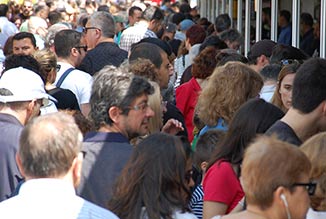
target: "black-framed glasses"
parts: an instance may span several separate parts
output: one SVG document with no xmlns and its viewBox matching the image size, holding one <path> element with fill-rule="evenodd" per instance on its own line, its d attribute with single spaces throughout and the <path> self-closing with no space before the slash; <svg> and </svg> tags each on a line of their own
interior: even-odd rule
<svg viewBox="0 0 326 219">
<path fill-rule="evenodd" d="M 137 105 L 128 107 L 130 109 L 132 109 L 136 111 L 143 111 L 143 112 L 149 107 L 148 102 L 143 102 Z"/>
<path fill-rule="evenodd" d="M 56 72 L 59 72 L 61 68 L 61 65 L 56 65 Z"/>
<path fill-rule="evenodd" d="M 307 183 L 294 183 L 292 186 L 292 187 L 301 186 L 305 187 L 307 191 L 310 196 L 314 195 L 316 188 L 317 183 L 315 182 L 311 182 Z"/>
<path fill-rule="evenodd" d="M 88 48 L 87 45 L 81 45 L 79 46 L 75 46 L 75 48 L 82 48 L 86 53 Z"/>
<path fill-rule="evenodd" d="M 86 34 L 88 30 L 93 29 L 102 30 L 100 28 L 94 27 L 83 27 L 83 33 L 85 33 Z"/>
</svg>

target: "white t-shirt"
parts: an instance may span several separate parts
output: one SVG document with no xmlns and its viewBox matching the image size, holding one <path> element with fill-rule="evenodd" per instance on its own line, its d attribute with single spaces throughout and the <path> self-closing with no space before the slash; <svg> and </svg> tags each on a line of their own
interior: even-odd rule
<svg viewBox="0 0 326 219">
<path fill-rule="evenodd" d="M 307 219 L 326 219 L 326 211 L 314 211 L 313 209 L 309 208 L 306 218 Z"/>
<path fill-rule="evenodd" d="M 91 75 L 85 72 L 76 69 L 69 73 L 69 74 L 65 79 L 60 87 L 62 88 L 71 90 L 76 96 L 79 105 L 87 103 L 89 103 L 89 101 L 91 93 L 91 89 L 93 81 L 93 79 Z M 73 66 L 67 63 L 62 62 L 58 62 L 58 65 L 61 65 L 60 69 L 58 73 L 54 84 L 56 85 L 59 79 L 67 69 L 71 68 L 75 68 Z"/>
</svg>

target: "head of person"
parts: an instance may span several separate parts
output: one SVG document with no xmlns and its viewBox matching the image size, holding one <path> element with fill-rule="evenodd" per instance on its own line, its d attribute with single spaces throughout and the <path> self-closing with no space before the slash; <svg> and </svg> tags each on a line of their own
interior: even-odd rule
<svg viewBox="0 0 326 219">
<path fill-rule="evenodd" d="M 30 55 L 32 55 L 38 48 L 36 44 L 36 40 L 33 34 L 28 32 L 22 32 L 15 34 L 13 37 L 13 54 Z"/>
<path fill-rule="evenodd" d="M 157 77 L 158 75 L 159 84 L 161 88 L 167 88 L 168 86 L 169 79 L 171 74 L 169 70 L 170 63 L 168 57 L 167 53 L 158 46 L 154 44 L 150 43 L 139 43 L 132 48 L 131 51 L 129 58 L 129 62 L 132 63 L 136 61 L 137 59 L 142 58 L 150 60 L 154 65 L 156 67 Z"/>
<path fill-rule="evenodd" d="M 294 218 L 301 219 L 305 218 L 309 207 L 309 196 L 305 184 L 309 183 L 309 175 L 311 168 L 311 164 L 309 160 L 299 148 L 295 146 L 272 137 L 262 136 L 249 146 L 245 153 L 242 165 L 241 178 L 242 186 L 246 196 L 247 206 L 254 206 L 263 212 L 269 210 L 275 212 L 276 218 Z"/>
<path fill-rule="evenodd" d="M 194 154 L 194 163 L 197 169 L 204 173 L 205 173 L 206 169 L 207 169 L 208 163 L 211 158 L 212 154 L 220 144 L 225 136 L 225 132 L 220 130 L 209 130 L 200 136 L 196 144 L 196 146 Z"/>
<path fill-rule="evenodd" d="M 82 34 L 74 30 L 73 30 L 67 29 L 69 30 L 62 30 L 58 32 L 55 36 L 54 40 L 54 44 L 55 52 L 58 58 L 71 60 L 73 62 L 74 66 L 78 66 L 81 62 L 82 60 L 85 56 L 87 51 L 87 47 L 84 42 L 84 40 Z"/>
<path fill-rule="evenodd" d="M 31 56 L 29 55 L 17 55 L 13 54 L 8 56 L 7 56 L 4 63 L 4 72 L 5 72 L 13 68 L 23 67 L 24 68 L 34 72 L 37 74 L 39 74 L 42 79 L 44 82 L 45 84 L 45 80 L 40 74 L 40 66 L 37 60 Z"/>
<path fill-rule="evenodd" d="M 199 51 L 201 51 L 207 47 L 214 47 L 214 48 L 219 50 L 228 48 L 227 44 L 223 41 L 220 38 L 220 37 L 214 35 L 210 35 L 212 36 L 207 37 L 200 46 Z"/>
<path fill-rule="evenodd" d="M 162 25 L 162 22 L 164 18 L 164 13 L 158 7 L 154 6 L 150 6 L 146 8 L 143 13 L 143 17 L 147 22 L 148 20 L 149 24 L 148 29 L 156 33 L 157 32 L 161 29 Z"/>
<path fill-rule="evenodd" d="M 40 73 L 46 81 L 46 83 L 48 83 L 52 84 L 55 82 L 57 70 L 57 59 L 55 53 L 51 51 L 48 49 L 43 49 L 45 50 L 40 50 L 35 52 L 33 55 L 33 57 L 37 60 L 40 65 Z"/>
<path fill-rule="evenodd" d="M 284 65 L 278 75 L 277 81 L 277 85 L 273 96 L 271 102 L 285 112 L 289 111 L 288 110 L 292 105 L 292 94 L 293 82 L 297 71 L 301 64 L 296 60 L 292 60 L 291 64 Z"/>
<path fill-rule="evenodd" d="M 193 45 L 202 43 L 205 40 L 206 36 L 206 32 L 204 28 L 200 25 L 197 24 L 193 25 L 186 31 L 186 48 L 189 50 Z"/>
<path fill-rule="evenodd" d="M 39 4 L 38 6 L 37 4 L 34 10 L 34 13 L 35 15 L 44 19 L 47 19 L 48 17 L 49 12 L 49 8 L 48 6 L 43 4 Z"/>
<path fill-rule="evenodd" d="M 33 13 L 33 4 L 31 0 L 25 0 L 22 6 L 22 14 L 26 17 L 28 17 L 32 15 Z"/>
<path fill-rule="evenodd" d="M 294 59 L 302 61 L 302 60 L 306 60 L 310 58 L 304 51 L 300 49 L 295 47 L 282 44 L 278 44 L 269 51 L 272 51 L 270 58 L 270 63 L 281 64 L 285 61 L 282 60 L 287 60 Z"/>
<path fill-rule="evenodd" d="M 57 11 L 50 11 L 48 15 L 49 24 L 51 25 L 51 26 L 55 24 L 63 21 L 63 19 L 61 13 Z"/>
<path fill-rule="evenodd" d="M 248 59 L 244 56 L 240 54 L 235 50 L 233 49 L 221 49 L 223 50 L 219 50 L 215 58 L 216 58 L 217 63 L 217 67 L 225 65 L 227 62 L 234 61 L 240 62 L 246 64 L 248 63 Z"/>
<path fill-rule="evenodd" d="M 279 14 L 279 18 L 278 23 L 280 27 L 284 27 L 288 25 L 290 23 L 291 19 L 291 13 L 287 10 L 281 10 Z"/>
<path fill-rule="evenodd" d="M 227 14 L 221 14 L 216 17 L 214 25 L 215 29 L 216 32 L 219 33 L 224 32 L 222 31 L 228 30 L 231 26 L 231 19 L 229 15 Z"/>
<path fill-rule="evenodd" d="M 133 6 L 129 9 L 128 14 L 128 22 L 129 26 L 132 26 L 140 20 L 142 16 L 142 9 L 140 7 L 136 6 Z"/>
<path fill-rule="evenodd" d="M 269 81 L 277 82 L 278 81 L 278 77 L 280 72 L 282 68 L 281 65 L 277 64 L 272 64 L 265 66 L 260 72 L 261 76 L 262 75 L 264 82 Z"/>
<path fill-rule="evenodd" d="M 9 8 L 7 4 L 0 4 L 0 17 L 6 17 L 9 10 Z"/>
<path fill-rule="evenodd" d="M 93 48 L 104 39 L 113 39 L 115 34 L 116 26 L 113 16 L 108 12 L 102 11 L 97 11 L 99 12 L 94 12 L 89 18 L 85 26 L 84 31 L 87 43 L 88 48 Z"/>
<path fill-rule="evenodd" d="M 192 66 L 192 70 L 191 72 L 193 77 L 196 78 L 201 79 L 205 79 L 209 77 L 213 72 L 216 67 L 217 63 L 216 56 L 218 52 L 217 51 L 214 47 L 207 47 L 207 48 L 200 52 L 200 54 L 195 58 L 193 63 Z"/>
<path fill-rule="evenodd" d="M 94 78 L 90 100 L 91 110 L 89 115 L 91 120 L 93 121 L 96 129 L 100 130 L 108 127 L 113 128 L 117 128 L 124 135 L 128 138 L 131 139 L 135 137 L 142 136 L 148 133 L 149 119 L 154 116 L 154 113 L 148 104 L 148 95 L 153 94 L 153 88 L 145 78 L 135 75 L 123 69 L 115 68 L 112 66 L 108 66 L 99 71 Z"/>
<path fill-rule="evenodd" d="M 262 134 L 266 132 L 275 122 L 283 117 L 284 113 L 278 108 L 272 104 L 265 101 L 265 100 L 258 98 L 254 98 L 243 104 L 235 114 L 230 123 L 229 128 L 224 139 L 221 143 L 220 147 L 213 153 L 212 158 L 209 164 L 209 167 L 214 164 L 217 160 L 223 159 L 229 162 L 234 165 L 241 165 L 243 158 L 244 152 L 251 142 L 258 134 Z"/>
<path fill-rule="evenodd" d="M 255 66 L 255 70 L 258 72 L 260 72 L 263 67 L 269 64 L 270 64 L 270 62 L 269 58 L 271 57 L 273 48 L 277 45 L 274 41 L 270 40 L 262 40 L 257 42 L 251 47 L 251 48 L 247 55 L 249 65 Z"/>
<path fill-rule="evenodd" d="M 308 31 L 313 28 L 313 24 L 314 24 L 312 15 L 308 13 L 304 13 L 306 12 L 302 13 L 301 12 L 300 19 L 300 30 L 302 35 L 306 33 Z"/>
<path fill-rule="evenodd" d="M 311 58 L 303 63 L 297 71 L 293 84 L 292 97 L 292 107 L 297 110 L 304 114 L 310 113 L 314 111 L 318 108 L 322 108 L 320 116 L 315 126 L 321 131 L 326 129 L 325 123 L 326 124 L 324 116 L 326 100 L 326 92 L 325 88 L 326 84 L 326 74 L 324 70 L 326 67 L 326 60 L 318 58 Z"/>
<path fill-rule="evenodd" d="M 236 50 L 239 50 L 240 46 L 243 44 L 244 40 L 243 36 L 241 34 L 238 30 L 234 29 L 230 29 L 223 31 L 220 35 L 221 40 L 223 40 L 228 46 L 228 48 Z"/>
<path fill-rule="evenodd" d="M 155 82 L 158 84 L 160 83 L 159 79 L 159 75 L 158 75 L 156 66 L 148 59 L 142 58 L 138 58 L 138 59 L 131 61 L 128 66 L 129 67 L 129 71 L 136 75 L 144 77 L 151 81 Z"/>
<path fill-rule="evenodd" d="M 33 118 L 40 114 L 40 108 L 44 105 L 48 105 L 48 96 L 44 89 L 44 83 L 41 78 L 38 74 L 32 71 L 22 67 L 16 67 L 18 68 L 13 68 L 4 72 L 0 80 L 0 87 L 10 91 L 10 95 L 0 95 L 0 102 L 7 110 L 7 112 L 14 112 L 14 114 L 20 122 L 20 123 L 24 125 Z"/>
<path fill-rule="evenodd" d="M 54 53 L 54 39 L 56 34 L 62 30 L 70 29 L 66 24 L 62 23 L 58 23 L 51 25 L 48 29 L 48 31 L 45 37 L 45 43 L 44 43 L 46 48 L 50 48 Z"/>
<path fill-rule="evenodd" d="M 218 119 L 223 119 L 228 124 L 231 120 L 236 112 L 244 102 L 252 98 L 257 97 L 263 85 L 263 81 L 260 75 L 243 63 L 237 62 L 228 62 L 226 65 L 216 68 L 211 76 L 207 84 L 199 96 L 197 104 L 197 110 L 199 118 L 208 126 L 216 126 Z"/>
<path fill-rule="evenodd" d="M 316 191 L 314 195 L 310 196 L 311 203 L 311 207 L 316 211 L 326 211 L 326 201 L 324 197 L 326 197 L 326 166 L 325 162 L 323 162 L 326 158 L 326 132 L 318 133 L 306 141 L 304 143 L 300 148 L 305 154 L 311 162 L 312 168 L 309 176 L 311 180 L 317 183 Z"/>
<path fill-rule="evenodd" d="M 134 151 L 130 158 L 129 162 L 125 166 L 120 176 L 117 181 L 113 196 L 109 204 L 109 209 L 113 211 L 118 217 L 129 219 L 140 218 L 142 208 L 145 207 L 148 218 L 167 218 L 171 217 L 176 208 L 182 211 L 187 211 L 188 200 L 190 195 L 188 185 L 188 180 L 192 169 L 191 148 L 189 144 L 186 140 L 175 136 L 159 133 L 149 136 L 136 146 Z"/>
<path fill-rule="evenodd" d="M 20 139 L 20 143 L 17 155 L 17 162 L 22 174 L 24 175 L 27 180 L 31 179 L 46 178 L 63 178 L 68 176 L 70 182 L 77 186 L 80 178 L 81 172 L 82 154 L 80 153 L 82 142 L 82 135 L 72 116 L 59 112 L 42 116 L 34 119 L 23 129 Z"/>
</svg>

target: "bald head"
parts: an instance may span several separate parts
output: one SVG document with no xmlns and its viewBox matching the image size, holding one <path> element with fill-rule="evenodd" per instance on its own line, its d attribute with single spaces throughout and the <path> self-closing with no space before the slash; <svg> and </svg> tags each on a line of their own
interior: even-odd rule
<svg viewBox="0 0 326 219">
<path fill-rule="evenodd" d="M 72 165 L 74 160 L 78 155 L 81 149 L 82 135 L 72 116 L 67 115 L 64 113 L 60 112 L 38 117 L 33 120 L 26 126 L 22 132 L 20 140 L 20 145 L 18 153 L 21 164 L 21 168 L 25 176 L 31 178 L 52 178 L 63 176 L 67 174 Z"/>
</svg>

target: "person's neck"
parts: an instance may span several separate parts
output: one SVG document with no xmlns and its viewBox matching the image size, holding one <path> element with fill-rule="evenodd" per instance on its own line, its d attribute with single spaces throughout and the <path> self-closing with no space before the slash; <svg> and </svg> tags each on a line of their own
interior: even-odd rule
<svg viewBox="0 0 326 219">
<path fill-rule="evenodd" d="M 125 136 L 130 140 L 127 133 L 122 130 L 115 124 L 111 125 L 105 125 L 101 126 L 98 130 L 99 132 L 116 133 L 120 133 Z"/>
<path fill-rule="evenodd" d="M 9 107 L 3 107 L 0 112 L 1 113 L 7 114 L 12 116 L 16 118 L 22 125 L 26 125 L 27 121 L 27 115 L 25 110 L 18 110 L 20 111 L 13 110 Z"/>
<path fill-rule="evenodd" d="M 100 38 L 97 44 L 97 45 L 101 43 L 107 42 L 114 43 L 114 39 L 112 38 L 107 38 L 101 37 L 103 38 Z"/>
<path fill-rule="evenodd" d="M 285 115 L 281 120 L 283 122 L 290 126 L 301 141 L 303 142 L 313 135 L 317 133 L 319 128 L 315 125 L 318 123 L 319 118 L 315 116 L 315 112 L 314 111 L 310 113 L 306 114 L 303 113 L 292 107 L 291 107 Z"/>
<path fill-rule="evenodd" d="M 65 58 L 58 57 L 58 62 L 68 63 L 69 64 L 73 66 L 74 67 L 76 67 L 75 62 L 72 60 L 68 58 L 67 59 Z"/>
</svg>

